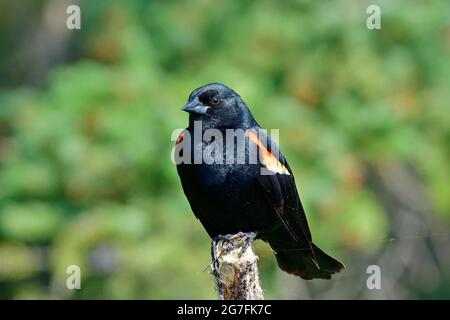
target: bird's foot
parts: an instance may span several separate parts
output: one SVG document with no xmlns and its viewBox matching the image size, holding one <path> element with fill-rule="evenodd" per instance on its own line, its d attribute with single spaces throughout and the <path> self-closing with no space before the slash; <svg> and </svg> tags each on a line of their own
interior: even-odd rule
<svg viewBox="0 0 450 320">
<path fill-rule="evenodd" d="M 256 232 L 239 232 L 235 234 L 217 235 L 213 240 L 212 250 L 213 257 L 218 257 L 217 243 L 222 241 L 222 247 L 220 251 L 219 255 L 227 254 L 235 250 L 239 249 L 238 256 L 240 259 L 242 256 L 251 245 L 257 234 Z"/>
</svg>

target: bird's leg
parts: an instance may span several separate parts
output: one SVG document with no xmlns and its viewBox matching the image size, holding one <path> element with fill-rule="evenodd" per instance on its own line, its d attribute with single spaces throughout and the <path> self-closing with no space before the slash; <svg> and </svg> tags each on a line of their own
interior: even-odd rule
<svg viewBox="0 0 450 320">
<path fill-rule="evenodd" d="M 214 242 L 225 241 L 231 244 L 233 244 L 233 240 L 235 235 L 231 234 L 227 234 L 225 235 L 218 235 L 213 238 L 213 240 Z"/>
<path fill-rule="evenodd" d="M 242 232 L 239 232 L 236 234 L 218 235 L 212 240 L 216 243 L 219 241 L 223 241 L 228 243 L 229 245 L 224 248 L 221 252 L 221 254 L 227 254 L 236 249 L 240 247 L 239 256 L 240 258 L 252 243 L 257 234 L 256 232 L 250 232 L 246 233 Z M 213 245 L 212 253 L 215 257 L 217 253 L 217 249 L 215 245 Z"/>
<path fill-rule="evenodd" d="M 224 251 L 220 250 L 218 250 L 218 245 L 220 241 L 228 243 L 230 246 L 226 248 L 228 248 L 233 245 L 232 236 L 234 235 L 230 234 L 226 234 L 228 235 L 218 235 L 213 238 L 212 246 L 211 247 L 211 252 L 213 259 L 213 268 L 215 268 L 218 261 L 217 260 L 219 256 L 219 254 L 222 255 Z"/>
<path fill-rule="evenodd" d="M 255 232 L 247 232 L 244 237 L 240 239 L 236 245 L 237 246 L 241 246 L 239 245 L 243 242 L 244 244 L 239 253 L 239 258 L 242 257 L 242 256 L 252 244 L 257 235 L 257 233 Z"/>
<path fill-rule="evenodd" d="M 232 244 L 232 242 L 230 239 L 223 235 L 218 235 L 213 238 L 211 249 L 211 253 L 213 258 L 217 258 L 218 256 L 217 244 L 221 241 L 225 241 Z"/>
</svg>

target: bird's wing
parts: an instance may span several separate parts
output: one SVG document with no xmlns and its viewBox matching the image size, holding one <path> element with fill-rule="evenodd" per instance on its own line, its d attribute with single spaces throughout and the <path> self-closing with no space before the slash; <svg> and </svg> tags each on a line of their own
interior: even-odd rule
<svg viewBox="0 0 450 320">
<path fill-rule="evenodd" d="M 257 179 L 269 201 L 268 202 L 273 208 L 285 228 L 296 242 L 302 243 L 314 259 L 314 254 L 311 235 L 303 208 L 297 191 L 293 174 L 286 160 L 277 146 L 263 130 L 256 128 L 248 131 L 247 134 L 250 141 L 256 145 L 259 152 L 259 160 L 261 164 L 261 169 L 266 171 L 260 173 Z"/>
</svg>

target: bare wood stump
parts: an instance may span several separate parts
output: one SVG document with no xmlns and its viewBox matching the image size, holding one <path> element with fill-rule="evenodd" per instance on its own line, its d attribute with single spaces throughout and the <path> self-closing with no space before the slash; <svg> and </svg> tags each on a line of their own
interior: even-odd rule
<svg viewBox="0 0 450 320">
<path fill-rule="evenodd" d="M 263 300 L 263 293 L 259 281 L 257 262 L 258 258 L 253 251 L 252 245 L 255 235 L 254 233 L 246 233 L 240 232 L 233 235 L 220 236 L 212 241 L 212 272 L 214 276 L 219 299 L 224 300 Z"/>
</svg>

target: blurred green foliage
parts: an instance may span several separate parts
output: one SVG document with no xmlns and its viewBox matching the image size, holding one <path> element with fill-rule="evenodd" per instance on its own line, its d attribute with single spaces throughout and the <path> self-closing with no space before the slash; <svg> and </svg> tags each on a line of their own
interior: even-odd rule
<svg viewBox="0 0 450 320">
<path fill-rule="evenodd" d="M 41 88 L 22 86 L 0 90 L 0 297 L 15 298 L 101 298 L 215 298 L 213 282 L 205 269 L 209 262 L 209 238 L 194 217 L 182 192 L 171 157 L 173 129 L 186 127 L 187 117 L 179 108 L 193 89 L 209 82 L 222 82 L 240 92 L 263 128 L 280 128 L 281 145 L 294 172 L 316 242 L 337 255 L 344 248 L 371 253 L 380 247 L 387 236 L 387 221 L 382 208 L 364 181 L 363 164 L 399 160 L 413 164 L 424 182 L 438 219 L 450 220 L 450 200 L 448 187 L 450 122 L 448 104 L 450 100 L 450 1 L 378 1 L 382 9 L 382 30 L 366 29 L 366 8 L 373 1 L 227 1 L 195 0 L 183 2 L 169 1 L 81 1 L 82 31 L 71 31 L 79 58 L 52 69 Z M 258 244 L 263 284 L 268 298 L 279 298 L 274 260 L 268 247 Z M 65 290 L 66 268 L 74 263 L 82 268 L 82 290 L 70 293 Z M 5 42 L 8 30 L 0 30 Z"/>
</svg>

